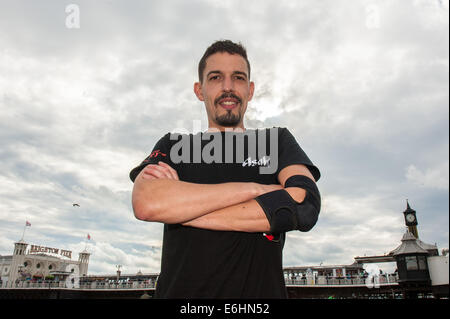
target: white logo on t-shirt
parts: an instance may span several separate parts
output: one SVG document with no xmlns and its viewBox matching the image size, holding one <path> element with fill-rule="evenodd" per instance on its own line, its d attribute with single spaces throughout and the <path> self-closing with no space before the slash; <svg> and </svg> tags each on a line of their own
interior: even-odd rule
<svg viewBox="0 0 450 319">
<path fill-rule="evenodd" d="M 259 166 L 267 167 L 270 163 L 270 157 L 263 156 L 262 158 L 258 160 L 256 159 L 251 160 L 253 159 L 250 157 L 248 157 L 242 164 L 243 167 L 248 166 L 250 167 Z"/>
</svg>

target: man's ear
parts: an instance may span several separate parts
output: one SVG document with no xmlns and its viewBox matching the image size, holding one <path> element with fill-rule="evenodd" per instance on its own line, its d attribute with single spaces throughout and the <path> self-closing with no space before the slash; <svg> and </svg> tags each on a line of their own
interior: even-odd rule
<svg viewBox="0 0 450 319">
<path fill-rule="evenodd" d="M 254 82 L 251 81 L 249 84 L 249 96 L 248 101 L 251 101 L 254 93 L 254 89 L 255 87 Z"/>
<path fill-rule="evenodd" d="M 199 100 L 202 101 L 204 101 L 204 97 L 202 93 L 202 86 L 200 82 L 195 82 L 194 85 L 194 92 Z"/>
</svg>

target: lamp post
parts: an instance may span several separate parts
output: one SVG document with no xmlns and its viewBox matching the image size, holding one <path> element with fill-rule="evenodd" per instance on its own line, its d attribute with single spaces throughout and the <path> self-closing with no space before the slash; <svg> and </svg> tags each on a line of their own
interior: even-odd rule
<svg viewBox="0 0 450 319">
<path fill-rule="evenodd" d="M 117 271 L 117 283 L 119 283 L 119 280 L 121 272 L 120 270 L 122 267 L 122 265 L 116 265 Z"/>
</svg>

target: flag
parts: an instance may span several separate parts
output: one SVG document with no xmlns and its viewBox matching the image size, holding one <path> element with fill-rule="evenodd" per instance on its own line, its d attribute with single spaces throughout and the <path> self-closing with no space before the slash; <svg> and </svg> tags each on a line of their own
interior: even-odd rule
<svg viewBox="0 0 450 319">
<path fill-rule="evenodd" d="M 90 240 L 91 238 L 90 234 L 87 234 L 87 239 Z"/>
<path fill-rule="evenodd" d="M 26 220 L 26 225 L 24 226 L 28 227 L 27 226 L 31 227 L 31 223 L 27 221 Z"/>
</svg>

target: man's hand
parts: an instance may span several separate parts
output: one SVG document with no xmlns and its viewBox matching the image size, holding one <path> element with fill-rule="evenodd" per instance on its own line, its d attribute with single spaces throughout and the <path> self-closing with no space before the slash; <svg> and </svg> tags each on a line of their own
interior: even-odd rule
<svg viewBox="0 0 450 319">
<path fill-rule="evenodd" d="M 166 179 L 179 180 L 178 174 L 175 169 L 174 169 L 169 165 L 161 161 L 157 164 L 159 165 L 154 164 L 150 164 L 145 167 L 142 172 L 142 178 L 150 180 L 159 179 Z M 256 192 L 255 197 L 275 190 L 283 189 L 282 185 L 276 184 L 264 184 L 252 183 L 254 188 Z"/>
<path fill-rule="evenodd" d="M 132 204 L 135 217 L 140 220 L 155 222 L 161 222 L 169 224 L 177 224 L 186 222 L 211 212 L 247 201 L 281 186 L 279 185 L 263 185 L 251 182 L 231 182 L 215 184 L 207 184 L 191 183 L 180 180 L 176 170 L 169 165 L 160 161 L 157 165 L 153 164 L 147 165 L 138 175 L 135 180 L 132 195 Z"/>
<path fill-rule="evenodd" d="M 158 179 L 166 179 L 179 180 L 178 174 L 177 173 L 175 169 L 174 169 L 169 165 L 161 161 L 157 163 L 159 164 L 158 165 L 152 164 L 147 165 L 143 170 L 143 173 L 142 178 L 151 180 Z"/>
</svg>

